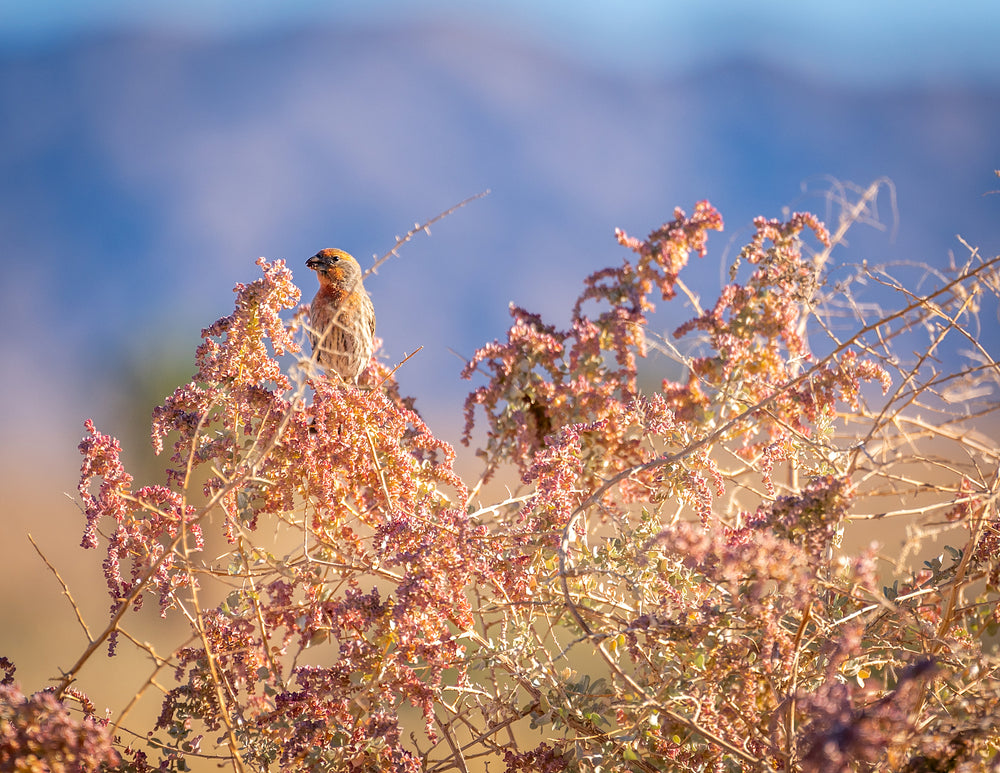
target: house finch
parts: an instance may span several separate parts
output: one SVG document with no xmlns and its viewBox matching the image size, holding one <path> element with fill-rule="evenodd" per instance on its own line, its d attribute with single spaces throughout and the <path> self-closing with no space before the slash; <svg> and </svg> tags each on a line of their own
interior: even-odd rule
<svg viewBox="0 0 1000 773">
<path fill-rule="evenodd" d="M 338 249 L 323 249 L 307 261 L 306 265 L 317 273 L 320 287 L 311 304 L 307 331 L 316 361 L 329 375 L 336 374 L 345 382 L 354 384 L 367 366 L 374 348 L 375 316 L 373 305 L 362 283 L 362 271 L 356 259 L 346 252 Z"/>
</svg>

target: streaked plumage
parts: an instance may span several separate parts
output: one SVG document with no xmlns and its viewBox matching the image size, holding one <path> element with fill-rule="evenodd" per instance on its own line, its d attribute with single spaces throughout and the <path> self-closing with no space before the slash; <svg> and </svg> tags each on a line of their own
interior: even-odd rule
<svg viewBox="0 0 1000 773">
<path fill-rule="evenodd" d="M 346 252 L 338 249 L 324 249 L 309 259 L 305 264 L 317 273 L 320 287 L 310 305 L 310 324 L 307 332 L 318 363 L 330 376 L 337 374 L 344 382 L 355 384 L 368 365 L 374 348 L 375 316 L 373 305 L 362 283 L 362 271 L 356 259 Z"/>
</svg>

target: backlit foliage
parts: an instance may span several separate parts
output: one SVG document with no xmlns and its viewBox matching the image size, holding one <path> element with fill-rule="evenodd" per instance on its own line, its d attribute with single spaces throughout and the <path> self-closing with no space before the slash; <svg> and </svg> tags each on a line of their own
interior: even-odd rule
<svg viewBox="0 0 1000 773">
<path fill-rule="evenodd" d="M 31 737 L 52 771 L 68 744 L 55 742 L 78 698 L 69 686 L 96 652 L 143 644 L 122 635 L 148 596 L 165 617 L 186 619 L 192 638 L 169 656 L 156 728 L 131 727 L 127 713 L 76 719 L 80 769 L 184 770 L 220 754 L 234 770 L 425 771 L 689 771 L 986 770 L 998 764 L 1000 677 L 996 648 L 1000 523 L 997 516 L 996 350 L 977 326 L 980 314 L 996 314 L 998 261 L 972 256 L 925 286 L 862 265 L 848 282 L 827 281 L 832 252 L 842 239 L 809 214 L 758 220 L 716 301 L 706 309 L 683 279 L 690 257 L 704 258 L 723 218 L 705 201 L 639 240 L 619 231 L 620 262 L 585 279 L 566 330 L 516 306 L 506 338 L 480 348 L 463 373 L 478 382 L 467 401 L 465 444 L 480 446 L 484 476 L 471 486 L 455 470 L 456 451 L 433 434 L 376 356 L 358 388 L 331 383 L 305 361 L 290 369 L 277 358 L 300 352 L 299 291 L 283 261 L 258 261 L 263 277 L 236 288 L 235 312 L 204 330 L 194 376 L 154 411 L 152 443 L 168 460 L 167 485 L 137 487 L 121 461 L 119 443 L 87 422 L 79 489 L 85 517 L 83 547 L 103 551 L 110 622 L 56 689 L 26 698 L 11 686 L 1 695 L 0 760 L 21 754 Z M 655 305 L 688 302 L 695 312 L 665 343 L 649 333 Z M 852 538 L 874 519 L 893 523 L 905 553 Z M 851 288 L 876 285 L 894 306 L 866 312 Z M 681 380 L 666 379 L 650 348 L 675 351 L 685 372 Z M 855 216 L 873 201 L 875 186 L 851 206 Z M 933 537 L 942 556 L 915 555 Z"/>
</svg>

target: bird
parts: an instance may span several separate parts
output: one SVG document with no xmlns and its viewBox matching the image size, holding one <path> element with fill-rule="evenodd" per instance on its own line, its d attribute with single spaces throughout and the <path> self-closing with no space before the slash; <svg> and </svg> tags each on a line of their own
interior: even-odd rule
<svg viewBox="0 0 1000 773">
<path fill-rule="evenodd" d="M 373 352 L 376 321 L 374 307 L 363 285 L 361 267 L 355 258 L 344 250 L 328 248 L 321 250 L 306 261 L 306 266 L 317 273 L 319 288 L 309 307 L 309 325 L 307 329 L 315 360 L 329 376 L 337 375 L 344 383 L 356 385 L 360 376 L 366 368 Z"/>
</svg>

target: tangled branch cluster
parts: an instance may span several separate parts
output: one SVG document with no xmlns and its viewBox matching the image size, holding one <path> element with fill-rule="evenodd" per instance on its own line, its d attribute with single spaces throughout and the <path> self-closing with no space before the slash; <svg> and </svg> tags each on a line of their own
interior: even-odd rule
<svg viewBox="0 0 1000 773">
<path fill-rule="evenodd" d="M 809 214 L 755 222 L 756 229 L 714 306 L 703 311 L 681 277 L 691 254 L 704 256 L 723 219 L 706 201 L 640 240 L 617 234 L 633 257 L 587 278 L 565 331 L 516 306 L 507 339 L 479 349 L 463 374 L 485 378 L 466 401 L 466 445 L 482 433 L 483 478 L 472 489 L 455 473 L 455 451 L 432 433 L 377 359 L 370 364 L 368 390 L 285 374 L 277 357 L 298 351 L 296 323 L 281 318 L 301 297 L 282 261 L 258 261 L 264 277 L 236 288 L 236 310 L 204 331 L 195 376 L 154 411 L 152 439 L 158 453 L 171 441 L 167 485 L 134 488 L 118 443 L 88 422 L 79 490 L 85 511 L 84 548 L 104 547 L 110 621 L 55 690 L 26 697 L 11 686 L 1 695 L 0 760 L 33 742 L 51 769 L 182 770 L 221 753 L 234 770 L 471 771 L 869 770 L 981 770 L 998 762 L 1000 665 L 993 648 L 1000 569 L 996 446 L 972 430 L 994 419 L 998 365 L 981 342 L 967 365 L 947 349 L 951 339 L 976 342 L 975 315 L 998 297 L 996 262 L 972 258 L 924 296 L 887 274 L 861 270 L 901 301 L 898 309 L 841 330 L 836 311 L 857 301 L 842 288 L 828 295 L 821 269 L 834 245 L 825 227 Z M 156 743 L 122 711 L 102 718 L 84 701 L 81 719 L 67 719 L 71 685 L 100 647 L 115 653 L 130 617 L 151 594 L 164 617 L 181 616 L 192 634 L 148 679 L 158 686 L 170 672 L 155 728 L 170 739 Z M 671 302 L 680 292 L 696 303 L 696 316 L 675 331 L 688 378 L 642 390 L 654 293 Z M 850 533 L 875 518 L 893 519 L 917 547 L 931 534 L 953 541 L 949 554 L 887 580 L 877 547 L 845 549 Z M 481 503 L 486 482 L 515 473 L 522 487 L 500 501 Z M 921 334 L 927 351 L 908 363 L 896 353 Z M 74 721 L 79 744 L 56 743 Z"/>
</svg>

